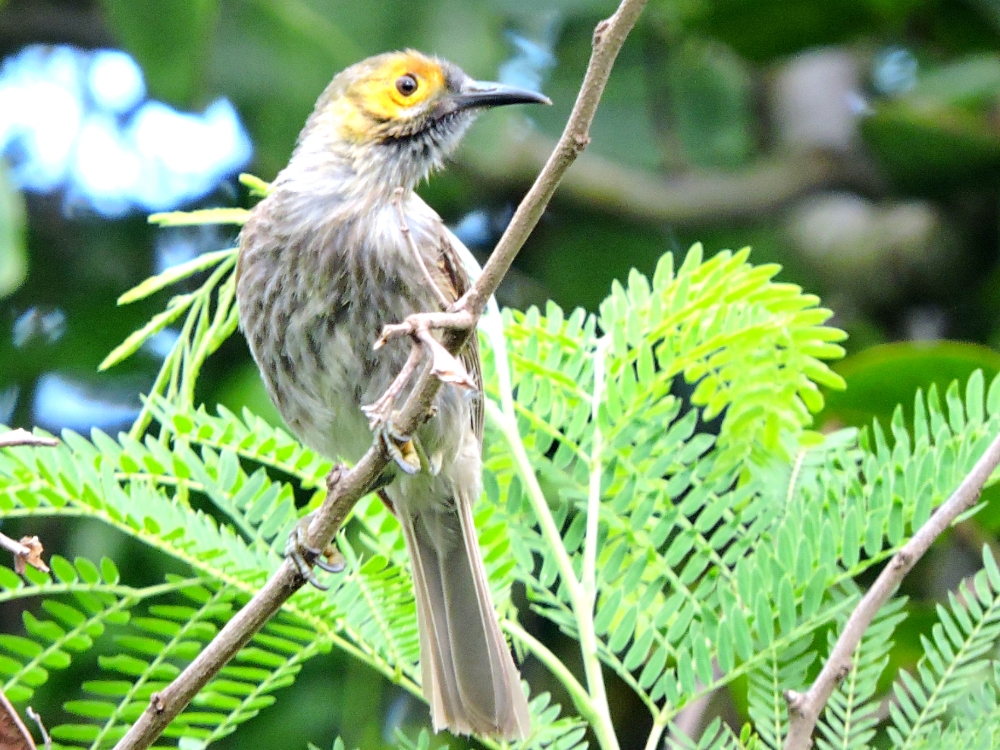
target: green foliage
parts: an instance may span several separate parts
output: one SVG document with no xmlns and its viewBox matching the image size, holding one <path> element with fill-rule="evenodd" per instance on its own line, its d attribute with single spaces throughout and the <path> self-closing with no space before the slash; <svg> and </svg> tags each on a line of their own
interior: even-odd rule
<svg viewBox="0 0 1000 750">
<path fill-rule="evenodd" d="M 688 748 L 781 747 L 788 723 L 784 691 L 804 689 L 862 591 L 857 578 L 888 558 L 951 492 L 1000 429 L 1000 383 L 972 374 L 963 393 L 952 383 L 941 400 L 936 385 L 916 396 L 911 430 L 898 409 L 887 428 L 819 435 L 806 429 L 824 402 L 817 387 L 842 385 L 825 361 L 840 356 L 841 331 L 823 325 L 830 313 L 796 286 L 775 282 L 776 266 L 751 266 L 747 250 L 705 258 L 696 245 L 678 267 L 665 255 L 651 280 L 634 271 L 625 286 L 616 284 L 596 316 L 558 308 L 488 314 L 483 323 L 488 428 L 483 500 L 475 511 L 481 546 L 504 626 L 518 649 L 536 657 L 566 689 L 574 705 L 562 708 L 545 691 L 530 696 L 534 730 L 519 748 L 585 749 L 588 727 L 601 747 L 615 746 L 601 669 L 618 674 L 653 716 L 651 747 L 669 730 L 671 744 Z M 62 747 L 109 748 L 157 691 L 173 678 L 278 566 L 288 532 L 323 496 L 329 462 L 254 415 L 195 406 L 194 387 L 201 365 L 235 329 L 233 250 L 223 250 L 168 271 L 122 297 L 129 303 L 202 273 L 201 285 L 168 301 L 166 310 L 108 356 L 108 366 L 128 356 L 156 331 L 182 320 L 180 334 L 132 431 L 115 439 L 96 431 L 88 438 L 67 432 L 56 449 L 15 448 L 0 453 L 0 510 L 6 518 L 93 518 L 153 548 L 188 572 L 150 584 L 125 585 L 111 561 L 52 559 L 52 576 L 0 569 L 0 600 L 40 601 L 42 615 L 24 614 L 25 634 L 0 636 L 0 671 L 11 699 L 25 702 L 52 671 L 97 654 L 98 674 L 63 706 L 70 718 L 51 730 Z M 327 591 L 301 590 L 167 730 L 180 748 L 206 747 L 273 703 L 308 659 L 331 650 L 342 651 L 419 696 L 418 640 L 411 582 L 398 524 L 381 502 L 368 497 L 357 506 L 339 542 L 348 566 Z M 1000 632 L 1000 572 L 987 552 L 985 567 L 939 614 L 914 676 L 900 675 L 889 735 L 897 745 L 920 746 L 928 737 L 991 737 L 995 727 L 981 717 L 998 713 L 995 677 L 970 698 L 969 683 L 996 668 L 989 653 Z M 866 748 L 877 727 L 878 685 L 905 602 L 897 597 L 869 629 L 819 728 L 821 748 Z M 521 626 L 509 596 L 513 582 L 524 584 L 531 608 L 580 643 L 585 682 Z M 723 688 L 745 697 L 747 723 L 738 735 L 715 719 L 695 738 L 685 738 L 676 725 L 686 706 Z M 424 749 L 444 742 L 425 733 L 400 735 L 398 747 Z M 233 217 L 204 214 L 166 219 L 184 222 L 228 220 Z M 721 415 L 717 436 L 704 422 Z"/>
<path fill-rule="evenodd" d="M 835 366 L 837 373 L 843 377 L 847 385 L 845 390 L 829 394 L 823 415 L 845 424 L 860 427 L 870 423 L 873 416 L 885 423 L 889 422 L 897 405 L 910 400 L 919 388 L 927 389 L 933 382 L 942 391 L 954 380 L 965 381 L 977 370 L 982 370 L 989 380 L 1000 373 L 1000 354 L 994 349 L 974 343 L 950 341 L 918 341 L 877 345 L 847 357 Z"/>
<path fill-rule="evenodd" d="M 25 249 L 25 216 L 23 200 L 11 182 L 6 163 L 0 158 L 0 299 L 6 297 L 22 284 L 27 274 L 27 259 Z"/>
<path fill-rule="evenodd" d="M 865 746 L 873 738 L 878 720 L 879 700 L 873 700 L 879 678 L 888 663 L 887 653 L 891 645 L 891 636 L 896 625 L 904 619 L 905 615 L 901 611 L 906 599 L 901 597 L 892 601 L 885 606 L 867 630 L 853 658 L 850 670 L 831 697 L 825 717 L 825 721 L 819 725 L 821 736 L 816 744 L 822 750 Z M 833 633 L 828 647 L 833 648 Z"/>
<path fill-rule="evenodd" d="M 916 676 L 903 671 L 894 687 L 895 702 L 889 706 L 893 724 L 888 731 L 895 745 L 901 748 L 912 748 L 923 735 L 941 724 L 940 719 L 953 706 L 961 700 L 977 678 L 989 673 L 991 658 L 1000 630 L 1000 572 L 988 548 L 984 548 L 984 568 L 970 582 L 961 584 L 957 595 L 949 594 L 949 608 L 939 605 L 937 609 L 939 623 L 934 626 L 931 638 L 921 637 L 925 653 L 916 669 Z"/>
<path fill-rule="evenodd" d="M 675 733 L 672 738 L 674 747 L 685 750 L 749 750 L 757 746 L 756 738 L 746 733 L 750 738 L 749 742 L 745 742 L 743 737 L 737 736 L 730 727 L 723 723 L 719 718 L 715 718 L 706 728 L 696 743 L 684 734 L 680 732 Z"/>
<path fill-rule="evenodd" d="M 218 13 L 217 0 L 162 0 L 157 3 L 158 23 L 152 24 L 142 5 L 123 0 L 102 0 L 102 5 L 118 35 L 142 65 L 149 79 L 149 85 L 154 95 L 181 106 L 188 105 L 201 93 L 201 78 L 211 39 L 210 34 Z"/>
</svg>

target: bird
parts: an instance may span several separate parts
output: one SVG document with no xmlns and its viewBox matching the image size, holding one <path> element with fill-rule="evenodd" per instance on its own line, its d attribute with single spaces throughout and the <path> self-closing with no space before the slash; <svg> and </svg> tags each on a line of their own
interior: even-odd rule
<svg viewBox="0 0 1000 750">
<path fill-rule="evenodd" d="M 337 74 L 319 97 L 287 163 L 241 229 L 237 271 L 237 299 L 242 329 L 270 396 L 291 431 L 308 446 L 330 458 L 356 462 L 373 443 L 373 430 L 393 458 L 379 482 L 379 493 L 401 525 L 412 569 L 418 623 L 422 689 L 430 705 L 433 729 L 507 739 L 526 738 L 531 718 L 519 674 L 499 625 L 475 531 L 471 507 L 481 493 L 483 410 L 481 363 L 474 333 L 457 357 L 460 375 L 442 384 L 426 421 L 410 436 L 397 434 L 392 425 L 394 403 L 409 393 L 409 385 L 389 389 L 408 362 L 413 344 L 404 337 L 373 347 L 385 327 L 420 313 L 445 311 L 471 287 L 460 241 L 415 191 L 418 184 L 443 165 L 477 115 L 487 108 L 524 103 L 552 103 L 540 93 L 504 84 L 474 80 L 453 63 L 409 49 L 366 58 Z"/>
</svg>

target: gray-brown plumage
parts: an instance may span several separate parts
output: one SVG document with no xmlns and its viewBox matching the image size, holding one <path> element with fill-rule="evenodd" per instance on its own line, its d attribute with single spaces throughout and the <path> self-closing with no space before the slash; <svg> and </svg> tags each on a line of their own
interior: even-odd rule
<svg viewBox="0 0 1000 750">
<path fill-rule="evenodd" d="M 320 97 L 288 165 L 275 180 L 272 193 L 255 207 L 241 235 L 237 291 L 242 326 L 271 396 L 292 431 L 307 444 L 329 457 L 357 461 L 372 444 L 372 433 L 361 407 L 378 400 L 404 365 L 412 343 L 397 339 L 374 351 L 373 344 L 386 324 L 401 322 L 409 313 L 437 311 L 464 292 L 470 283 L 456 249 L 461 244 L 412 188 L 446 157 L 481 107 L 546 99 L 539 94 L 473 81 L 454 65 L 409 51 L 372 57 L 340 73 Z M 423 689 L 430 703 L 434 728 L 520 739 L 529 731 L 529 716 L 518 673 L 498 624 L 477 542 L 471 508 L 481 489 L 482 395 L 444 383 L 435 401 L 436 413 L 413 437 L 428 460 L 414 475 L 398 471 L 384 492 L 402 526 L 412 563 L 420 636 Z M 475 338 L 459 356 L 479 389 L 482 383 Z"/>
</svg>

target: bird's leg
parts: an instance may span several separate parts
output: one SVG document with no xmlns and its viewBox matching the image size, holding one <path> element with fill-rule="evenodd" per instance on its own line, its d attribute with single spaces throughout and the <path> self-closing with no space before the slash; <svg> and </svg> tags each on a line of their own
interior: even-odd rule
<svg viewBox="0 0 1000 750">
<path fill-rule="evenodd" d="M 364 414 L 368 417 L 370 429 L 374 430 L 391 422 L 392 410 L 396 400 L 408 382 L 420 361 L 422 357 L 422 347 L 413 347 L 408 358 L 403 367 L 384 393 L 372 403 L 361 407 Z"/>
<path fill-rule="evenodd" d="M 424 312 L 408 315 L 402 323 L 385 325 L 380 336 L 372 348 L 377 350 L 393 339 L 404 337 L 417 337 L 421 331 L 425 331 L 449 329 L 466 331 L 472 328 L 476 321 L 472 314 L 465 310 L 461 299 L 452 306 L 452 310 L 443 312 Z"/>
<path fill-rule="evenodd" d="M 392 421 L 396 400 L 409 381 L 418 364 L 422 358 L 423 346 L 414 346 L 402 369 L 383 394 L 374 403 L 360 407 L 369 420 L 370 429 L 376 432 L 389 455 L 406 473 L 415 474 L 420 470 L 420 459 L 412 439 L 408 436 L 402 435 L 393 428 Z"/>
<path fill-rule="evenodd" d="M 473 316 L 463 311 L 439 313 L 418 313 L 408 316 L 402 323 L 386 325 L 373 348 L 378 349 L 390 340 L 405 336 L 410 336 L 420 343 L 432 356 L 432 373 L 443 382 L 467 388 L 476 389 L 476 384 L 462 363 L 443 346 L 432 334 L 430 330 L 449 328 L 467 330 L 474 324 Z"/>
<path fill-rule="evenodd" d="M 324 591 L 329 589 L 329 585 L 321 582 L 312 570 L 314 566 L 331 573 L 341 573 L 346 567 L 346 562 L 342 554 L 332 543 L 322 551 L 308 544 L 306 540 L 309 524 L 312 520 L 313 512 L 302 518 L 293 529 L 287 540 L 284 553 L 295 565 L 300 575 L 313 586 Z M 346 469 L 343 465 L 339 464 L 332 468 L 326 479 L 328 494 L 333 491 Z M 341 519 L 346 515 L 346 509 L 337 514 Z"/>
<path fill-rule="evenodd" d="M 369 420 L 370 427 L 378 436 L 387 453 L 402 470 L 412 475 L 425 468 L 436 474 L 434 462 L 429 460 L 417 441 L 396 431 L 392 425 L 395 401 L 411 378 L 425 351 L 430 353 L 433 374 L 443 382 L 466 388 L 476 389 L 476 384 L 462 363 L 447 350 L 431 333 L 431 328 L 452 327 L 469 327 L 461 313 L 418 313 L 407 317 L 404 323 L 394 326 L 386 326 L 380 339 L 373 346 L 377 350 L 390 339 L 410 335 L 418 345 L 413 347 L 405 364 L 384 394 L 371 404 L 361 407 Z M 426 316 L 428 324 L 423 325 Z"/>
<path fill-rule="evenodd" d="M 300 519 L 289 535 L 284 551 L 285 557 L 290 558 L 296 566 L 298 573 L 316 588 L 324 591 L 330 589 L 329 585 L 322 582 L 318 579 L 313 571 L 314 566 L 330 573 L 342 573 L 346 566 L 346 562 L 339 550 L 332 543 L 322 551 L 307 544 L 306 535 L 309 524 L 312 520 L 313 512 Z"/>
</svg>

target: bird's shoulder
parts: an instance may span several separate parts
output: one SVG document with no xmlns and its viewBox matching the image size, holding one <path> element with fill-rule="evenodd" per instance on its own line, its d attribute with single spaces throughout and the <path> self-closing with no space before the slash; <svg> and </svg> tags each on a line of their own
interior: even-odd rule
<svg viewBox="0 0 1000 750">
<path fill-rule="evenodd" d="M 438 214 L 414 193 L 406 208 L 407 221 L 415 224 L 414 228 L 419 227 L 423 239 L 419 246 L 430 274 L 447 299 L 454 301 L 461 297 L 471 286 L 471 278 L 464 259 L 471 256 L 463 244 L 447 227 Z"/>
<path fill-rule="evenodd" d="M 467 292 L 472 283 L 470 268 L 476 267 L 472 255 L 457 236 L 451 232 L 437 214 L 419 196 L 413 195 L 420 203 L 418 208 L 428 219 L 426 228 L 433 240 L 422 248 L 429 273 L 449 301 L 456 301 Z M 481 445 L 483 435 L 484 405 L 482 366 L 479 350 L 478 337 L 474 332 L 459 355 L 460 360 L 470 374 L 478 391 L 471 415 L 473 429 Z"/>
</svg>

